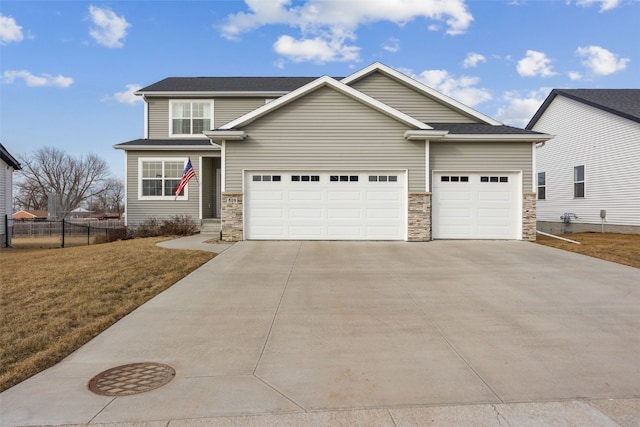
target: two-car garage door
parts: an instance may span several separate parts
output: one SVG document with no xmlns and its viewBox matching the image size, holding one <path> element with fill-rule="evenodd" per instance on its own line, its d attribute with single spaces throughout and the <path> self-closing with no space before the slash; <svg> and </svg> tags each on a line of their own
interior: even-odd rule
<svg viewBox="0 0 640 427">
<path fill-rule="evenodd" d="M 245 173 L 245 239 L 259 240 L 406 240 L 406 204 L 407 184 L 405 171 L 335 172 L 299 171 L 257 171 Z"/>
</svg>

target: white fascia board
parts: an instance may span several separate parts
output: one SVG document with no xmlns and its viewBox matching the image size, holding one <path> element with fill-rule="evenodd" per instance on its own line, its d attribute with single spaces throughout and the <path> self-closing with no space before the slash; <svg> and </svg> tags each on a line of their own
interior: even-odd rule
<svg viewBox="0 0 640 427">
<path fill-rule="evenodd" d="M 411 141 L 420 140 L 437 140 L 441 139 L 447 135 L 450 132 L 446 130 L 407 130 L 404 134 L 404 138 Z"/>
<path fill-rule="evenodd" d="M 377 62 L 341 80 L 342 83 L 349 85 L 353 82 L 358 80 L 374 72 L 379 71 L 386 75 L 415 89 L 452 107 L 452 108 L 460 111 L 485 123 L 493 125 L 503 125 L 494 119 L 479 112 L 442 93 L 437 91 L 414 79 L 406 75 L 379 62 Z"/>
<path fill-rule="evenodd" d="M 432 129 L 430 126 L 375 99 L 328 76 L 323 76 L 295 90 L 228 123 L 217 129 L 226 130 L 246 125 L 260 117 L 268 113 L 292 102 L 324 86 L 329 87 L 366 105 L 384 114 L 408 125 L 420 129 Z"/>
<path fill-rule="evenodd" d="M 142 95 L 146 97 L 190 97 L 201 98 L 224 97 L 280 97 L 290 92 L 284 91 L 155 91 L 143 92 L 139 91 L 133 93 L 136 95 Z"/>
<path fill-rule="evenodd" d="M 246 132 L 242 131 L 222 130 L 212 130 L 210 131 L 203 131 L 204 135 L 208 137 L 212 141 L 220 143 L 223 141 L 231 140 L 235 141 L 240 140 L 244 140 L 247 136 Z"/>
<path fill-rule="evenodd" d="M 142 151 L 156 151 L 179 150 L 183 151 L 187 150 L 210 151 L 217 151 L 221 148 L 216 145 L 198 145 L 194 146 L 186 145 L 172 146 L 174 145 L 160 146 L 138 145 L 132 145 L 122 146 L 114 145 L 113 148 L 122 150 L 127 151 L 131 150 Z"/>
<path fill-rule="evenodd" d="M 446 141 L 476 141 L 481 142 L 486 141 L 501 142 L 544 142 L 553 138 L 553 135 L 543 134 L 536 135 L 526 134 L 449 134 L 442 138 Z"/>
</svg>

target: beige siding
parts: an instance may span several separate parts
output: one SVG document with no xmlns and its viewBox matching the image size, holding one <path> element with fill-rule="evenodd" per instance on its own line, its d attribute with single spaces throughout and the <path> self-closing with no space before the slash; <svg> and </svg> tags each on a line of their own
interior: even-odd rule
<svg viewBox="0 0 640 427">
<path fill-rule="evenodd" d="M 199 206 L 199 186 L 198 182 L 202 182 L 200 171 L 200 155 L 206 155 L 211 156 L 211 152 L 201 153 L 178 151 L 158 151 L 148 152 L 128 151 L 127 156 L 127 220 L 128 225 L 136 225 L 150 217 L 161 218 L 169 218 L 175 215 L 189 215 L 199 224 L 200 217 Z M 194 178 L 188 183 L 188 200 L 175 200 L 171 198 L 160 201 L 139 200 L 139 179 L 138 160 L 142 158 L 182 158 L 191 157 L 192 162 L 198 181 Z"/>
<path fill-rule="evenodd" d="M 219 98 L 214 100 L 214 125 L 216 128 L 233 120 L 265 104 L 265 98 Z M 169 98 L 150 98 L 148 102 L 149 139 L 165 139 L 169 137 Z"/>
<path fill-rule="evenodd" d="M 169 137 L 169 100 L 166 98 L 152 98 L 148 100 L 148 126 L 149 131 L 148 133 L 149 139 L 165 139 Z"/>
<path fill-rule="evenodd" d="M 431 142 L 430 147 L 430 171 L 523 171 L 523 192 L 529 192 L 532 188 L 532 144 L 528 142 L 513 143 L 509 142 Z"/>
<path fill-rule="evenodd" d="M 251 111 L 265 104 L 265 98 L 219 98 L 215 100 L 215 107 L 214 126 L 217 128 Z"/>
<path fill-rule="evenodd" d="M 360 91 L 374 98 L 423 122 L 431 122 L 436 123 L 441 122 L 472 123 L 478 121 L 456 111 L 445 105 L 380 73 L 376 72 L 350 85 Z"/>
<path fill-rule="evenodd" d="M 243 141 L 226 143 L 226 191 L 242 191 L 242 169 L 301 169 L 305 170 L 408 169 L 409 173 L 409 191 L 425 191 L 425 159 L 424 142 L 411 142 L 404 139 L 403 134 L 407 129 L 405 125 L 329 88 L 325 87 L 271 113 L 244 128 L 249 136 Z"/>
</svg>

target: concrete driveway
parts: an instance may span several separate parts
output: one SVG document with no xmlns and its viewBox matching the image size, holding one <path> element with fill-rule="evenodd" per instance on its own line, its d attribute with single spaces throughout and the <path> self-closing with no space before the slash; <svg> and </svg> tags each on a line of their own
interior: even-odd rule
<svg viewBox="0 0 640 427">
<path fill-rule="evenodd" d="M 341 425 L 470 425 L 530 424 L 639 425 L 640 403 L 640 270 L 525 242 L 469 241 L 438 241 L 426 243 L 384 242 L 240 242 L 125 318 L 58 365 L 0 394 L 1 425 L 146 422 L 150 425 L 225 425 Z M 171 365 L 177 373 L 171 382 L 153 391 L 124 397 L 99 396 L 87 390 L 87 382 L 103 370 L 132 362 L 157 362 Z"/>
</svg>

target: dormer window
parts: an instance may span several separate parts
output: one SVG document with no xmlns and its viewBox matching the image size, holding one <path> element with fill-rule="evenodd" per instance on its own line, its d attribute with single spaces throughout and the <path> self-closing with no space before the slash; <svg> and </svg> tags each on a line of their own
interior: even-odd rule
<svg viewBox="0 0 640 427">
<path fill-rule="evenodd" d="M 213 117 L 213 101 L 199 101 L 178 100 L 170 102 L 170 113 L 171 119 L 170 136 L 201 136 L 203 131 L 212 129 Z"/>
</svg>

